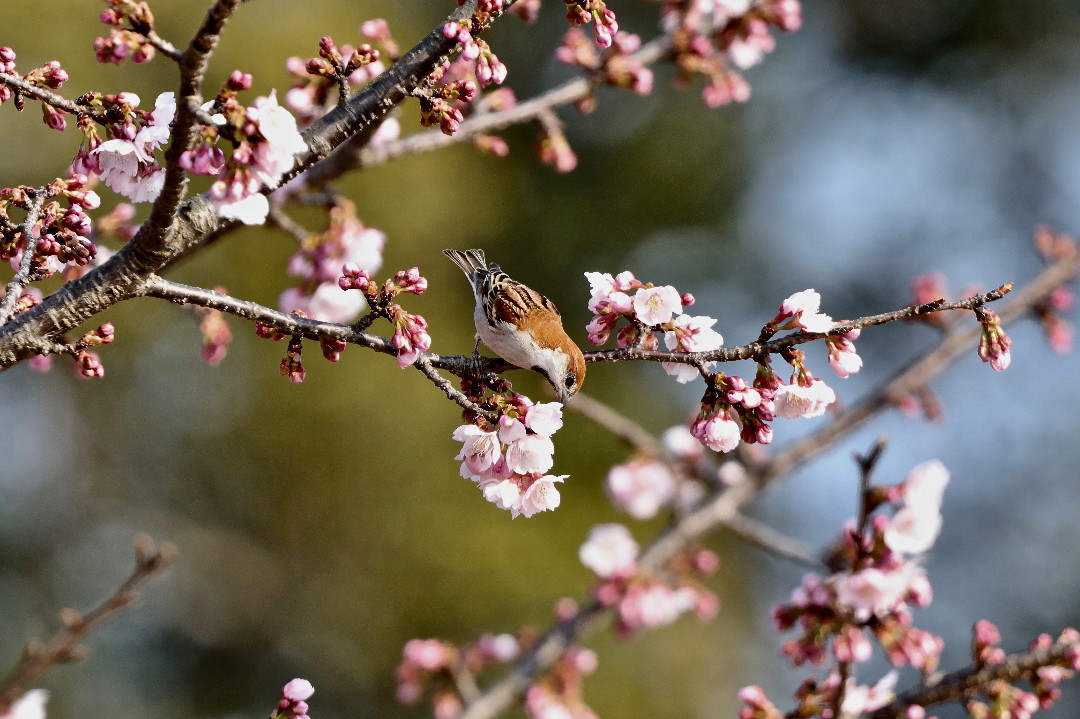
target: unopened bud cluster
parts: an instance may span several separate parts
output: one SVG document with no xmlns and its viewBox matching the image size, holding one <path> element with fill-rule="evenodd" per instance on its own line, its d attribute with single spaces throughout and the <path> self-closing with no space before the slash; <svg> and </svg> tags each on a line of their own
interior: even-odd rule
<svg viewBox="0 0 1080 719">
<path fill-rule="evenodd" d="M 342 275 L 337 282 L 341 290 L 359 290 L 371 308 L 372 312 L 389 320 L 396 327 L 390 343 L 395 347 L 399 367 L 404 368 L 413 365 L 421 354 L 431 348 L 431 338 L 427 331 L 428 323 L 421 315 L 409 313 L 392 301 L 403 292 L 419 295 L 426 291 L 428 283 L 416 267 L 398 272 L 380 287 L 371 278 L 369 273 L 354 263 L 348 263 L 342 267 Z"/>
<path fill-rule="evenodd" d="M 135 63 L 150 61 L 155 55 L 155 48 L 148 38 L 154 27 L 154 17 L 147 3 L 128 0 L 106 0 L 109 7 L 100 14 L 99 18 L 102 23 L 113 27 L 108 37 L 98 37 L 94 42 L 94 48 L 98 61 L 103 63 L 120 64 L 129 57 Z"/>
</svg>

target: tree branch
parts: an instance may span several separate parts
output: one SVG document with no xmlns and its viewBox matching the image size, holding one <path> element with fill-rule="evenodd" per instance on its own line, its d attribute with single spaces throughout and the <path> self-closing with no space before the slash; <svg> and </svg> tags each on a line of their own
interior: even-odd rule
<svg viewBox="0 0 1080 719">
<path fill-rule="evenodd" d="M 175 547 L 168 543 L 156 548 L 149 536 L 141 535 L 136 538 L 136 564 L 132 573 L 115 592 L 86 614 L 81 614 L 71 608 L 61 612 L 61 620 L 64 626 L 47 645 L 34 640 L 27 644 L 20 659 L 9 675 L 0 684 L 0 714 L 4 713 L 13 701 L 23 694 L 26 688 L 54 665 L 76 661 L 83 658 L 86 650 L 78 645 L 88 633 L 120 611 L 132 605 L 138 598 L 138 591 L 148 580 L 168 566 L 175 555 Z"/>
<path fill-rule="evenodd" d="M 179 205 L 182 191 L 178 158 L 189 145 L 195 119 L 188 102 L 178 102 L 173 140 L 166 152 L 166 185 L 136 237 L 106 262 L 47 297 L 43 303 L 13 318 L 0 331 L 0 369 L 5 369 L 33 355 L 49 338 L 67 331 L 119 301 L 148 294 L 140 286 L 153 273 L 195 251 L 234 222 L 220 220 L 205 195 L 196 196 Z M 309 150 L 299 155 L 293 171 L 281 179 L 283 183 L 325 157 L 347 139 L 380 119 L 393 107 L 405 99 L 458 43 L 444 36 L 441 23 L 381 75 L 314 123 L 303 134 Z M 240 0 L 218 0 L 209 12 L 181 63 L 182 82 L 180 95 L 184 100 L 199 97 L 201 71 L 228 16 Z M 473 15 L 477 0 L 468 0 L 448 17 L 451 22 Z"/>
<path fill-rule="evenodd" d="M 42 187 L 35 189 L 27 189 L 26 193 L 31 202 L 21 227 L 25 245 L 19 268 L 11 281 L 6 285 L 4 298 L 0 302 L 0 325 L 6 323 L 14 311 L 16 302 L 27 284 L 31 281 L 31 268 L 36 252 L 33 234 L 33 229 L 38 220 L 44 202 L 47 198 L 47 188 Z"/>
<path fill-rule="evenodd" d="M 1059 639 L 1052 647 L 1007 655 L 1002 663 L 979 666 L 972 666 L 950 673 L 934 683 L 918 685 L 901 693 L 893 702 L 868 714 L 868 719 L 902 719 L 907 716 L 907 708 L 916 704 L 924 707 L 962 699 L 993 681 L 1003 681 L 1011 683 L 1033 677 L 1037 669 L 1050 666 L 1072 667 L 1080 650 L 1080 639 Z"/>
<path fill-rule="evenodd" d="M 977 341 L 982 327 L 975 327 L 946 334 L 935 349 L 880 387 L 854 409 L 836 414 L 826 427 L 807 439 L 795 443 L 782 450 L 770 461 L 751 471 L 750 480 L 719 490 L 658 535 L 642 554 L 637 565 L 648 572 L 660 570 L 689 543 L 738 516 L 739 509 L 766 487 L 824 450 L 888 405 L 891 398 L 903 395 L 937 375 Z M 459 719 L 494 719 L 522 694 L 537 678 L 551 667 L 570 643 L 578 639 L 607 611 L 594 600 L 588 600 L 572 618 L 551 627 L 508 673 L 484 690 L 480 698 L 466 706 Z M 1080 269 L 1079 253 L 1049 265 L 1032 283 L 1016 294 L 1000 314 L 1004 322 L 1015 320 L 1047 297 L 1052 290 L 1075 276 Z M 976 297 L 961 302 L 979 304 Z M 920 313 L 918 307 L 901 312 Z M 870 321 L 865 326 L 882 322 Z"/>
</svg>

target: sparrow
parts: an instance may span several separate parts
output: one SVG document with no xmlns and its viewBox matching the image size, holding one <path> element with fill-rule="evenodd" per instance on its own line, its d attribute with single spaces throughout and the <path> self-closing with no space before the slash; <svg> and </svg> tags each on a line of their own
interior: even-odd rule
<svg viewBox="0 0 1080 719">
<path fill-rule="evenodd" d="M 523 284 L 512 279 L 495 263 L 487 264 L 483 250 L 473 249 L 464 252 L 448 249 L 443 252 L 466 274 L 476 297 L 474 316 L 477 344 L 474 348 L 474 357 L 480 341 L 505 360 L 518 367 L 535 371 L 545 377 L 563 405 L 581 388 L 586 369 L 585 359 L 581 351 L 564 330 L 560 313 L 549 299 Z"/>
</svg>

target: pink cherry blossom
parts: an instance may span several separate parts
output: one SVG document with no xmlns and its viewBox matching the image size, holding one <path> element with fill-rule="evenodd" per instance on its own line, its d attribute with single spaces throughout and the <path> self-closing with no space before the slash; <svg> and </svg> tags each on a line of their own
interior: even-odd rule
<svg viewBox="0 0 1080 719">
<path fill-rule="evenodd" d="M 526 412 L 524 423 L 527 428 L 540 435 L 550 437 L 563 426 L 562 408 L 562 404 L 556 402 L 533 405 Z"/>
<path fill-rule="evenodd" d="M 522 421 L 505 415 L 499 417 L 500 430 L 498 430 L 500 441 L 508 445 L 528 435 L 527 429 Z"/>
<path fill-rule="evenodd" d="M 553 458 L 554 446 L 550 437 L 535 434 L 531 434 L 520 438 L 508 444 L 506 451 L 506 464 L 511 471 L 521 474 L 543 474 L 552 468 L 554 462 Z"/>
<path fill-rule="evenodd" d="M 679 311 L 682 306 L 680 293 L 673 286 L 662 286 L 639 290 L 633 297 L 633 308 L 639 320 L 647 326 L 661 325 L 671 320 L 673 314 Z"/>
<path fill-rule="evenodd" d="M 490 470 L 502 455 L 502 446 L 498 439 L 497 433 L 493 431 L 484 431 L 472 424 L 461 426 L 454 430 L 452 438 L 457 441 L 464 442 L 463 447 L 455 459 L 462 460 L 462 476 L 482 475 Z"/>
<path fill-rule="evenodd" d="M 820 314 L 820 295 L 814 289 L 808 289 L 790 296 L 782 303 L 780 317 L 785 318 L 790 317 L 794 318 L 790 324 L 794 327 L 800 327 L 809 332 L 825 332 L 832 328 L 835 324 L 829 316 Z"/>
<path fill-rule="evenodd" d="M 890 702 L 894 696 L 894 690 L 899 676 L 898 671 L 894 670 L 889 672 L 871 687 L 856 684 L 853 679 L 849 679 L 845 685 L 844 700 L 840 710 L 840 716 L 859 716 L 865 712 L 869 712 L 879 708 Z"/>
<path fill-rule="evenodd" d="M 169 140 L 169 126 L 175 114 L 175 98 L 172 92 L 159 94 L 149 123 L 126 137 L 117 137 L 101 143 L 90 153 L 96 164 L 102 178 L 110 188 L 136 202 L 146 202 L 155 200 L 164 184 L 164 171 L 153 156 L 153 151 Z M 133 106 L 138 105 L 138 98 L 133 96 Z"/>
<path fill-rule="evenodd" d="M 665 430 L 661 437 L 661 442 L 666 451 L 676 457 L 690 461 L 694 461 L 702 457 L 704 453 L 701 443 L 697 441 L 685 425 L 676 425 Z"/>
<path fill-rule="evenodd" d="M 927 551 L 932 547 L 940 532 L 943 521 L 941 514 L 935 510 L 919 509 L 912 507 L 904 507 L 894 514 L 884 532 L 883 539 L 887 546 L 894 551 L 903 554 L 919 554 Z"/>
<path fill-rule="evenodd" d="M 561 476 L 543 476 L 532 483 L 521 495 L 519 512 L 527 518 L 543 511 L 554 510 L 560 505 L 561 497 L 554 483 L 564 481 L 567 475 Z M 516 516 L 512 511 L 512 516 Z"/>
<path fill-rule="evenodd" d="M 714 318 L 706 316 L 695 316 L 680 314 L 673 321 L 664 335 L 666 349 L 688 352 L 701 352 L 719 349 L 723 344 L 723 338 L 721 334 L 710 328 L 718 321 Z"/>
<path fill-rule="evenodd" d="M 317 319 L 329 322 L 346 323 L 353 321 L 366 306 L 366 301 L 362 294 L 353 292 L 343 292 L 336 284 L 322 283 L 317 286 L 313 294 L 307 296 L 300 287 L 287 288 L 279 297 L 279 305 L 283 311 L 290 312 L 297 309 L 302 310 Z"/>
<path fill-rule="evenodd" d="M 489 478 L 479 480 L 477 483 L 482 492 L 485 499 L 501 509 L 516 512 L 521 498 L 521 490 L 517 483 L 508 479 Z"/>
<path fill-rule="evenodd" d="M 719 412 L 703 420 L 699 419 L 691 427 L 691 433 L 704 445 L 716 452 L 730 452 L 738 446 L 741 434 L 741 426 L 725 412 Z"/>
<path fill-rule="evenodd" d="M 269 212 L 269 201 L 264 194 L 255 193 L 234 200 L 224 199 L 215 199 L 213 204 L 217 213 L 222 217 L 228 219 L 236 219 L 247 225 L 259 225 L 263 223 Z"/>
<path fill-rule="evenodd" d="M 834 575 L 832 579 L 838 602 L 852 610 L 857 618 L 862 621 L 873 615 L 882 615 L 900 608 L 904 601 L 914 577 L 922 572 L 921 568 L 908 562 L 888 571 L 872 567 L 854 573 L 848 572 Z"/>
<path fill-rule="evenodd" d="M 590 530 L 588 537 L 579 550 L 579 557 L 582 563 L 599 577 L 605 579 L 617 576 L 628 576 L 635 571 L 639 548 L 628 529 L 623 525 L 613 523 L 593 526 Z"/>
<path fill-rule="evenodd" d="M 46 719 L 46 706 L 49 696 L 48 690 L 40 689 L 33 689 L 28 691 L 11 703 L 6 712 L 0 715 L 0 719 Z"/>
<path fill-rule="evenodd" d="M 858 355 L 853 341 L 858 338 L 862 330 L 854 329 L 842 335 L 831 336 L 826 339 L 828 350 L 828 359 L 830 366 L 840 378 L 845 378 L 858 372 L 863 366 L 862 358 Z"/>
<path fill-rule="evenodd" d="M 921 508 L 926 507 L 931 507 L 935 510 L 940 508 L 945 488 L 949 481 L 950 476 L 947 468 L 938 460 L 932 460 L 918 465 L 911 470 L 903 485 L 904 502 L 908 506 Z"/>
<path fill-rule="evenodd" d="M 444 642 L 436 639 L 411 639 L 403 646 L 402 655 L 403 662 L 429 672 L 434 672 L 449 667 L 454 659 L 454 650 Z"/>
<path fill-rule="evenodd" d="M 834 391 L 818 378 L 814 378 L 809 386 L 798 384 L 782 385 L 774 394 L 774 410 L 777 415 L 789 419 L 795 419 L 801 417 L 816 417 L 822 415 L 826 410 L 836 399 Z"/>
<path fill-rule="evenodd" d="M 605 488 L 614 505 L 634 518 L 641 520 L 652 518 L 674 498 L 676 487 L 674 476 L 665 464 L 653 459 L 631 461 L 614 465 L 609 471 L 605 479 Z"/>
</svg>

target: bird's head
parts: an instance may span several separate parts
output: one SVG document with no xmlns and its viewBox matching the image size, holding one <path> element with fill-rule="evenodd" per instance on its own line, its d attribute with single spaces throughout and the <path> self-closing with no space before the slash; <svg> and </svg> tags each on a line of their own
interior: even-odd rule
<svg viewBox="0 0 1080 719">
<path fill-rule="evenodd" d="M 531 368 L 545 377 L 552 387 L 560 402 L 565 405 L 570 398 L 580 390 L 586 371 L 585 359 L 580 349 L 563 333 L 565 340 L 554 345 L 545 347 L 537 354 L 537 365 Z"/>
</svg>

